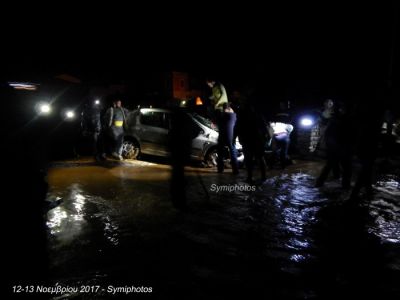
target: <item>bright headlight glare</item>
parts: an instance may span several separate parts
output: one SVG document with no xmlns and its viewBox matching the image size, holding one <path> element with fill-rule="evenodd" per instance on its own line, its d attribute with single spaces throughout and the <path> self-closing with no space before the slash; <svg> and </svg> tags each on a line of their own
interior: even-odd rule
<svg viewBox="0 0 400 300">
<path fill-rule="evenodd" d="M 302 118 L 300 123 L 301 123 L 302 126 L 307 127 L 311 126 L 313 125 L 313 121 L 312 119 L 308 117 L 303 117 L 305 118 Z"/>
<path fill-rule="evenodd" d="M 66 118 L 70 119 L 74 118 L 75 114 L 73 111 L 67 111 L 65 115 L 66 117 Z"/>
<path fill-rule="evenodd" d="M 50 105 L 48 104 L 44 104 L 40 105 L 40 109 L 39 107 L 41 113 L 46 114 L 50 113 L 51 109 Z"/>
</svg>

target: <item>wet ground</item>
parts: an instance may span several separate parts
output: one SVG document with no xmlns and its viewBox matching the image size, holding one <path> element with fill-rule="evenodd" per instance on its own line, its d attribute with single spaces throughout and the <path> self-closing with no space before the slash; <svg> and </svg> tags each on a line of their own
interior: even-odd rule
<svg viewBox="0 0 400 300">
<path fill-rule="evenodd" d="M 398 173 L 381 175 L 375 187 L 375 194 L 355 207 L 347 204 L 348 192 L 342 191 L 338 182 L 332 181 L 322 188 L 313 188 L 315 177 L 321 167 L 319 162 L 298 161 L 286 170 L 271 170 L 266 182 L 250 186 L 244 182 L 246 175 L 244 170 L 236 177 L 227 170 L 225 174 L 218 174 L 212 169 L 191 167 L 186 170 L 187 180 L 188 210 L 179 211 L 172 207 L 169 195 L 169 165 L 142 161 L 94 163 L 89 160 L 56 163 L 49 173 L 50 190 L 48 200 L 62 199 L 62 204 L 48 212 L 49 249 L 51 265 L 51 279 L 64 286 L 98 285 L 102 288 L 95 293 L 70 293 L 58 298 L 108 299 L 113 294 L 107 291 L 108 285 L 119 286 L 152 287 L 152 294 L 125 294 L 118 292 L 115 296 L 169 299 L 226 299 L 232 296 L 244 299 L 338 299 L 353 297 L 366 297 L 376 299 L 400 299 L 400 190 Z M 233 190 L 215 191 L 224 185 Z"/>
</svg>

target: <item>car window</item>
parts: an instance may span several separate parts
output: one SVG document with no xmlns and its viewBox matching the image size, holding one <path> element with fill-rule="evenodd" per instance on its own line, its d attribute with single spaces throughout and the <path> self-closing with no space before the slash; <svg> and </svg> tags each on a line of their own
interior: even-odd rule
<svg viewBox="0 0 400 300">
<path fill-rule="evenodd" d="M 198 114 L 194 113 L 190 115 L 194 116 L 192 117 L 195 119 L 203 125 L 214 130 L 218 131 L 218 128 L 215 123 L 212 122 L 212 121 L 201 116 Z"/>
<path fill-rule="evenodd" d="M 147 111 L 145 112 L 141 112 L 141 123 L 144 125 L 169 129 L 169 114 L 162 112 L 151 111 Z"/>
<path fill-rule="evenodd" d="M 187 115 L 187 124 L 188 128 L 187 128 L 190 133 L 190 135 L 192 139 L 198 136 L 202 129 L 196 122 Z"/>
</svg>

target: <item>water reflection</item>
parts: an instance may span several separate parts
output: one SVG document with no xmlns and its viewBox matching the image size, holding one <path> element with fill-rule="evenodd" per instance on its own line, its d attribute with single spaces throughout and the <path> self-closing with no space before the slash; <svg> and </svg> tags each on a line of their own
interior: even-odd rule
<svg viewBox="0 0 400 300">
<path fill-rule="evenodd" d="M 290 259 L 292 261 L 298 263 L 302 262 L 306 260 L 306 256 L 298 254 L 295 254 L 291 256 Z"/>
<path fill-rule="evenodd" d="M 56 235 L 56 234 L 61 232 L 62 228 L 61 223 L 68 217 L 67 213 L 64 208 L 58 207 L 49 212 L 48 214 L 48 218 L 47 225 L 50 230 L 51 235 Z"/>
<path fill-rule="evenodd" d="M 117 246 L 119 243 L 119 228 L 118 224 L 111 220 L 110 216 L 106 215 L 107 216 L 104 216 L 102 220 L 104 224 L 104 235 L 105 237 L 112 245 Z"/>
<path fill-rule="evenodd" d="M 313 187 L 314 180 L 312 176 L 299 172 L 290 174 L 281 174 L 270 179 L 263 185 L 263 189 L 254 197 L 257 199 L 271 199 L 263 202 L 265 206 L 269 211 L 268 216 L 269 220 L 261 220 L 261 222 L 272 222 L 268 227 L 273 238 L 274 244 L 273 248 L 277 249 L 279 253 L 270 251 L 270 255 L 274 256 L 278 255 L 286 258 L 286 262 L 302 263 L 311 257 L 311 251 L 314 247 L 314 242 L 310 235 L 311 226 L 315 221 L 317 213 L 321 207 L 328 199 L 321 194 L 319 190 Z"/>
<path fill-rule="evenodd" d="M 81 194 L 79 194 L 77 193 L 74 198 L 74 200 L 73 204 L 75 208 L 76 212 L 77 213 L 73 216 L 76 221 L 80 221 L 83 220 L 83 207 L 85 203 L 85 197 Z"/>
<path fill-rule="evenodd" d="M 376 192 L 369 206 L 370 210 L 370 215 L 374 218 L 374 222 L 368 232 L 378 236 L 382 242 L 395 243 L 400 243 L 400 205 L 399 201 L 400 197 L 400 183 L 399 176 L 393 175 L 385 175 L 378 180 L 375 186 Z"/>
<path fill-rule="evenodd" d="M 85 222 L 84 218 L 85 214 L 84 209 L 87 200 L 87 196 L 84 195 L 81 187 L 77 184 L 73 184 L 68 190 L 63 198 L 63 203 L 55 209 L 49 211 L 48 214 L 47 225 L 50 230 L 50 234 L 57 236 L 59 238 L 68 239 L 72 239 L 81 233 L 83 226 Z"/>
<path fill-rule="evenodd" d="M 79 236 L 84 240 L 106 239 L 111 245 L 115 246 L 119 244 L 119 226 L 113 216 L 116 212 L 110 208 L 111 201 L 106 201 L 100 197 L 88 194 L 80 184 L 72 184 L 65 192 L 63 196 L 63 203 L 58 207 L 49 211 L 47 225 L 51 235 L 55 236 L 56 239 L 62 243 L 66 243 L 75 239 Z M 91 239 L 86 238 L 87 235 L 92 235 Z"/>
<path fill-rule="evenodd" d="M 399 220 L 400 209 L 397 177 L 382 178 L 376 185 L 376 194 L 365 209 L 374 218 L 369 223 L 359 216 L 351 210 L 345 205 L 348 195 L 335 185 L 327 184 L 324 189 L 314 188 L 314 177 L 297 170 L 271 177 L 253 192 L 245 192 L 212 194 L 206 203 L 203 189 L 195 176 L 189 178 L 190 182 L 191 210 L 181 214 L 171 208 L 167 193 L 168 189 L 163 171 L 147 167 L 142 169 L 127 168 L 121 171 L 113 169 L 96 172 L 92 169 L 80 175 L 77 170 L 72 179 L 67 178 L 59 190 L 65 202 L 50 212 L 48 224 L 56 242 L 53 251 L 55 257 L 66 259 L 60 265 L 71 272 L 88 269 L 84 262 L 91 262 L 93 270 L 113 273 L 117 276 L 136 274 L 139 278 L 146 272 L 163 274 L 163 278 L 169 278 L 171 270 L 182 277 L 172 279 L 180 284 L 185 279 L 201 286 L 206 277 L 214 283 L 216 276 L 229 282 L 231 273 L 238 279 L 246 281 L 252 287 L 261 287 L 263 278 L 278 278 L 277 282 L 282 279 L 289 290 L 296 290 L 296 280 L 311 270 L 318 270 L 309 278 L 326 280 L 321 274 L 333 274 L 330 282 L 336 282 L 335 274 L 350 276 L 362 274 L 364 269 L 353 273 L 351 262 L 356 261 L 355 270 L 365 262 L 366 269 L 371 265 L 365 245 L 369 245 L 363 237 L 366 232 L 380 237 L 381 241 L 388 243 L 400 243 Z M 199 174 L 207 187 L 213 183 L 230 184 L 243 178 L 205 174 Z M 187 269 L 196 270 L 195 275 L 187 273 Z M 72 243 L 64 243 L 64 238 L 70 239 Z M 71 265 L 71 261 L 77 263 L 75 270 Z M 201 274 L 200 270 L 207 270 L 206 276 Z M 67 246 L 60 250 L 59 244 Z M 393 267 L 399 269 L 396 261 Z M 310 284 L 311 291 L 315 285 Z M 345 221 L 342 216 L 349 217 Z M 253 272 L 253 268 L 261 272 Z"/>
</svg>

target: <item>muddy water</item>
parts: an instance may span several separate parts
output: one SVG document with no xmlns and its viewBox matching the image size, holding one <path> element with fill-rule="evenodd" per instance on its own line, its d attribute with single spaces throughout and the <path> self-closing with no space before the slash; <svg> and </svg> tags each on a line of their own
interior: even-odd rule
<svg viewBox="0 0 400 300">
<path fill-rule="evenodd" d="M 169 166 L 137 161 L 129 163 L 98 165 L 87 163 L 57 165 L 49 174 L 50 191 L 48 196 L 50 200 L 62 198 L 62 204 L 48 213 L 49 247 L 52 277 L 63 284 L 83 284 L 153 286 L 154 295 L 160 298 L 175 297 L 194 299 L 234 296 L 248 297 L 262 294 L 266 298 L 310 299 L 324 297 L 342 297 L 346 295 L 370 295 L 390 297 L 399 293 L 400 271 L 400 206 L 399 178 L 394 175 L 383 175 L 376 184 L 374 196 L 356 207 L 347 205 L 348 192 L 342 191 L 338 183 L 330 182 L 323 188 L 318 189 L 313 187 L 316 174 L 321 166 L 314 162 L 300 162 L 284 171 L 270 171 L 268 180 L 247 190 L 224 191 L 216 192 L 212 185 L 246 186 L 244 170 L 237 178 L 229 173 L 221 175 L 210 169 L 187 168 L 188 211 L 180 212 L 171 207 L 169 196 Z M 108 297 L 107 292 L 101 291 L 91 297 Z"/>
</svg>

